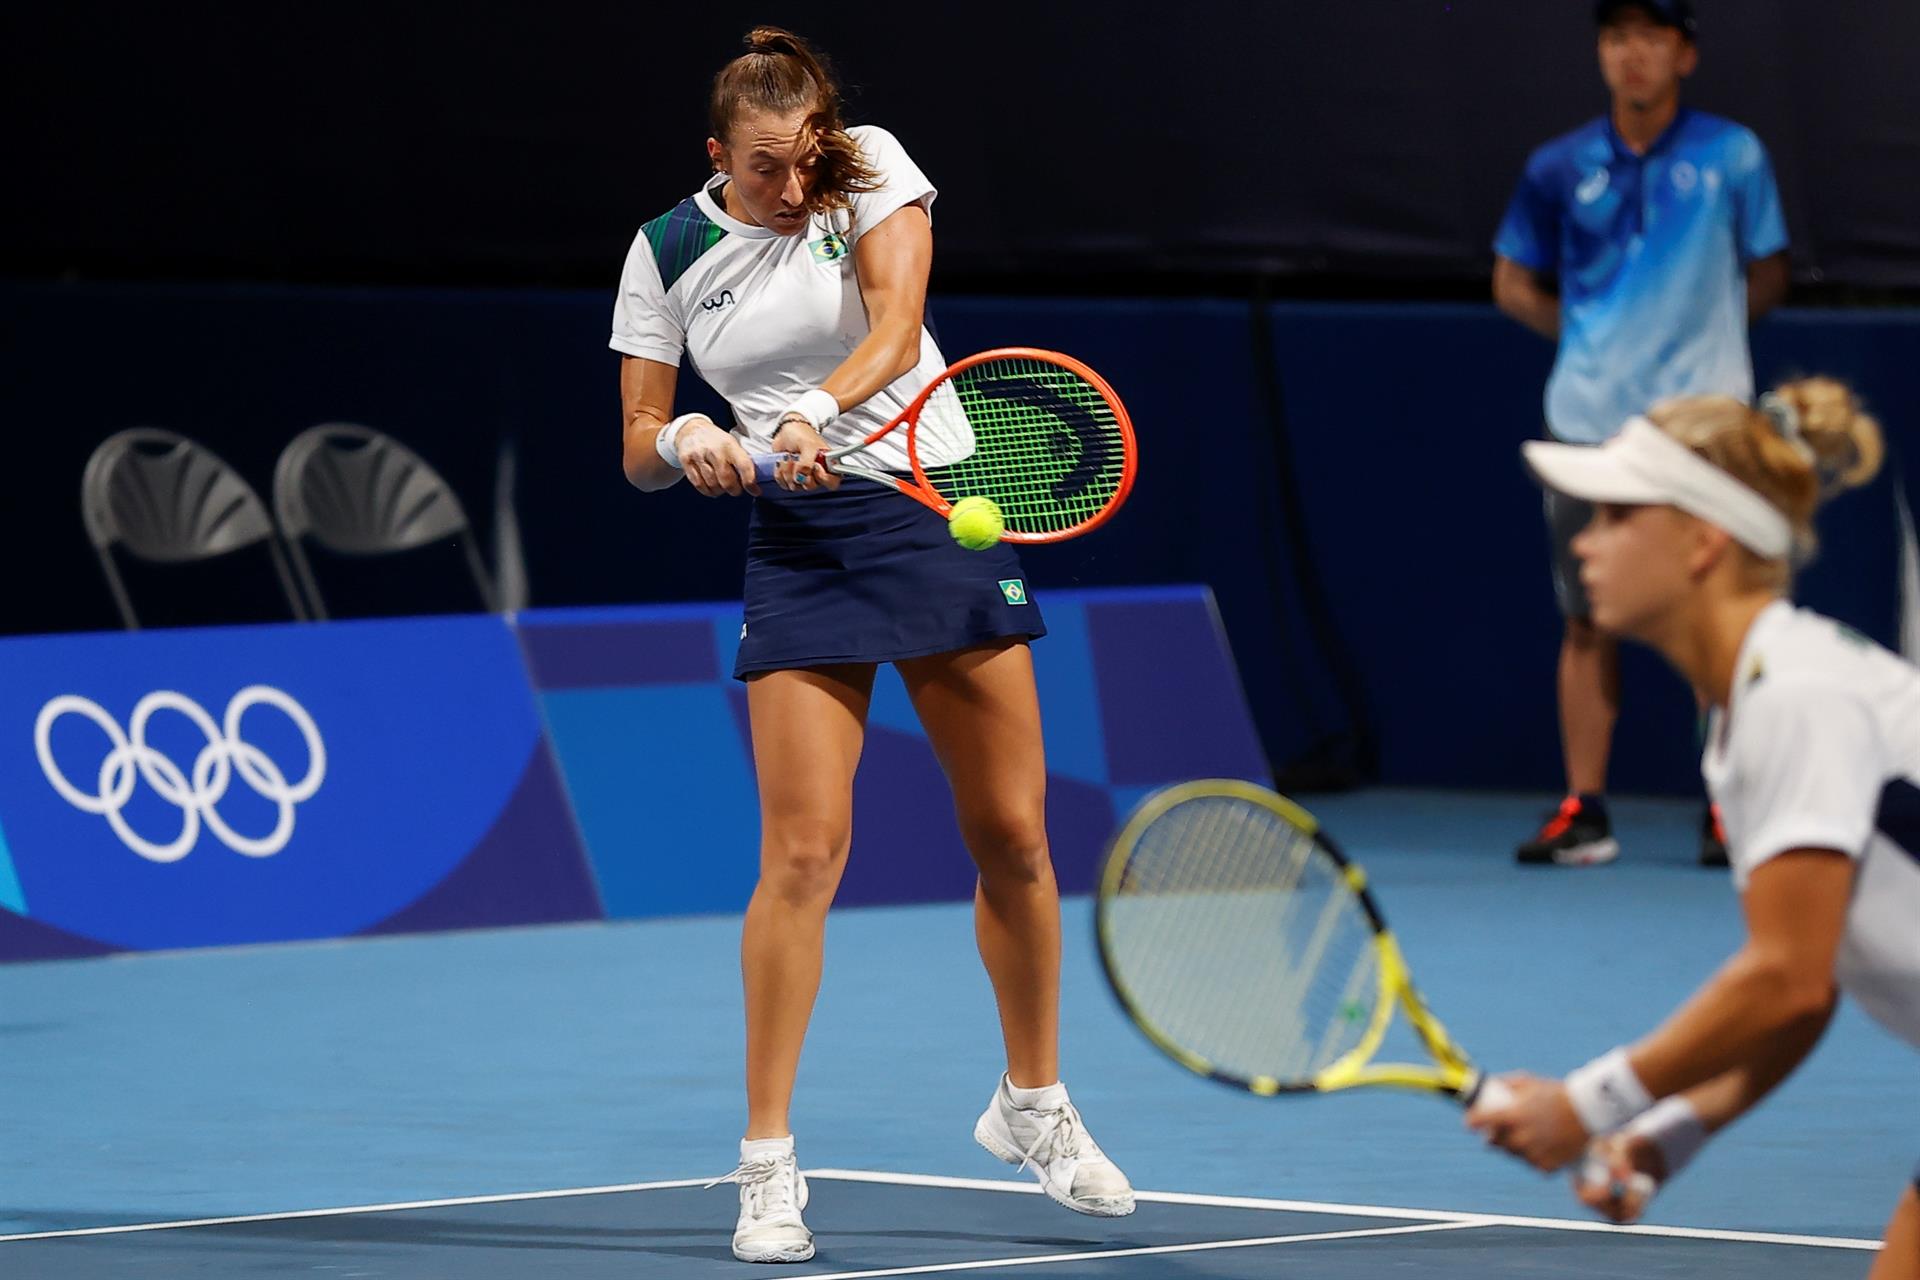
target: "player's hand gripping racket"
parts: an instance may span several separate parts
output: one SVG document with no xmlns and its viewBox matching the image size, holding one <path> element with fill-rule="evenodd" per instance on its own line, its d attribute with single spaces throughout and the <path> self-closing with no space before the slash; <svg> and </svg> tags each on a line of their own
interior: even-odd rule
<svg viewBox="0 0 1920 1280">
<path fill-rule="evenodd" d="M 1130 817 L 1107 854 L 1097 892 L 1097 936 L 1104 972 L 1123 1009 L 1158 1048 L 1198 1075 L 1264 1096 L 1384 1085 L 1438 1093 L 1470 1106 L 1485 1092 L 1487 1102 L 1500 1102 L 1505 1087 L 1480 1072 L 1425 1005 L 1358 866 L 1348 861 L 1307 812 L 1264 787 L 1234 779 L 1179 784 L 1150 796 Z M 1429 1063 L 1377 1063 L 1373 1060 L 1398 1009 L 1431 1055 Z"/>
<path fill-rule="evenodd" d="M 1062 354 L 1027 348 L 1003 348 L 975 354 L 954 364 L 919 393 L 897 417 L 861 441 L 821 455 L 832 471 L 885 483 L 945 516 L 963 498 L 983 496 L 998 506 L 1005 526 L 1004 541 L 1019 543 L 1052 542 L 1084 534 L 1110 518 L 1128 496 L 1136 471 L 1136 444 L 1128 414 L 1110 386 L 1085 364 Z M 911 476 L 893 474 L 861 460 L 873 445 L 903 428 Z M 756 480 L 766 484 L 789 454 L 755 454 Z"/>
</svg>

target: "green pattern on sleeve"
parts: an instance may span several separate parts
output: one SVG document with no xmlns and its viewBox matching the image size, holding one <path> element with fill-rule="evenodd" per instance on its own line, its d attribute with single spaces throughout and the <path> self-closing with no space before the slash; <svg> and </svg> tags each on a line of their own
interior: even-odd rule
<svg viewBox="0 0 1920 1280">
<path fill-rule="evenodd" d="M 667 213 L 645 224 L 642 229 L 651 246 L 664 289 L 671 290 L 676 282 L 703 255 L 723 239 L 727 231 L 706 217 L 693 198 L 688 198 Z"/>
</svg>

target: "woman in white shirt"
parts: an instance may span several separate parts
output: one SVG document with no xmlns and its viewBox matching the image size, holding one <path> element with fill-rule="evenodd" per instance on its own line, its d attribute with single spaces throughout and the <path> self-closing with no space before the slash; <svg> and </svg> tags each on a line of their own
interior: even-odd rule
<svg viewBox="0 0 1920 1280">
<path fill-rule="evenodd" d="M 1753 409 L 1725 396 L 1667 400 L 1599 449 L 1531 442 L 1525 457 L 1550 488 L 1599 505 L 1595 518 L 1574 544 L 1599 627 L 1653 645 L 1687 678 L 1711 713 L 1703 773 L 1722 814 L 1749 935 L 1741 951 L 1655 1031 L 1555 1081 L 1519 1074 L 1504 1077 L 1513 1100 L 1475 1107 L 1467 1121 L 1491 1141 L 1546 1171 L 1589 1157 L 1575 1188 L 1584 1203 L 1619 1221 L 1639 1216 L 1653 1187 L 1677 1174 L 1708 1137 L 1756 1104 L 1812 1051 L 1844 990 L 1893 1033 L 1920 1047 L 1920 672 L 1847 628 L 1789 603 L 1790 571 L 1813 550 L 1812 515 L 1822 499 L 1873 478 L 1883 456 L 1880 431 L 1844 386 L 1827 378 L 1786 384 Z M 1871 1280 L 1920 1278 L 1920 1190 L 1909 1184 L 1896 1207 Z"/>
<path fill-rule="evenodd" d="M 746 682 L 762 817 L 761 874 L 743 925 L 749 1118 L 737 1171 L 742 1208 L 733 1248 L 742 1261 L 805 1261 L 814 1251 L 787 1115 L 801 1048 L 820 978 L 825 917 L 850 851 L 852 787 L 876 665 L 894 662 L 950 783 L 962 834 L 977 866 L 976 935 L 998 1002 L 1008 1066 L 974 1134 L 993 1155 L 1034 1170 L 1050 1197 L 1082 1213 L 1111 1216 L 1133 1211 L 1131 1186 L 1091 1139 L 1057 1075 L 1059 907 L 1044 825 L 1045 763 L 1029 642 L 1046 631 L 1012 548 L 960 549 L 940 516 L 877 483 L 837 477 L 819 458 L 824 449 L 860 440 L 895 417 L 947 364 L 924 323 L 935 190 L 895 137 L 880 128 L 841 126 L 838 91 L 825 65 L 799 37 L 760 27 L 716 78 L 710 104 L 712 175 L 697 193 L 644 227 L 628 252 L 610 342 L 621 354 L 625 475 L 640 490 L 662 490 L 685 478 L 705 497 L 754 495 L 737 677 Z M 731 433 L 701 414 L 673 414 L 677 368 L 684 354 L 734 411 Z M 754 482 L 754 452 L 794 454 L 765 489 Z M 870 450 L 865 459 L 905 471 L 909 465 L 900 444 Z M 920 857 L 906 847 L 871 851 L 871 856 Z"/>
</svg>

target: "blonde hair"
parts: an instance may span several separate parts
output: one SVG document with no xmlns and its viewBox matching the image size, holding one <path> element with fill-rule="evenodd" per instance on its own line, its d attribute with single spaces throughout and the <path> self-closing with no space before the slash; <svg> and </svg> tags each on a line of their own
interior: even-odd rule
<svg viewBox="0 0 1920 1280">
<path fill-rule="evenodd" d="M 729 144 L 734 119 L 742 108 L 780 113 L 807 111 L 806 128 L 812 132 L 818 176 L 808 192 L 807 211 L 816 213 L 850 206 L 850 195 L 878 190 L 881 178 L 847 130 L 842 118 L 841 92 L 827 59 L 802 38 L 778 27 L 762 26 L 750 30 L 745 39 L 748 51 L 728 63 L 715 77 L 708 104 L 713 137 Z"/>
<path fill-rule="evenodd" d="M 1826 500 L 1871 481 L 1881 468 L 1886 451 L 1881 428 L 1847 385 L 1831 377 L 1810 377 L 1783 383 L 1756 408 L 1727 395 L 1683 397 L 1660 402 L 1646 416 L 1659 428 L 1763 496 L 1788 518 L 1794 530 L 1795 565 L 1810 561 L 1817 544 L 1813 526 L 1815 511 Z M 1789 575 L 1789 565 L 1745 552 L 1753 562 L 1755 576 L 1769 585 L 1784 585 Z"/>
</svg>

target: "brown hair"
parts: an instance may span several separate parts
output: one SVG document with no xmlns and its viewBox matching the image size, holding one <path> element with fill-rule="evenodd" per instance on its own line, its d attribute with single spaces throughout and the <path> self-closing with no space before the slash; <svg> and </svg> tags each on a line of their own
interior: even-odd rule
<svg viewBox="0 0 1920 1280">
<path fill-rule="evenodd" d="M 810 212 L 847 207 L 850 195 L 877 189 L 881 178 L 846 131 L 841 116 L 841 94 L 827 61 L 802 38 L 778 27 L 760 26 L 749 32 L 745 39 L 748 51 L 729 62 L 715 78 L 710 99 L 710 120 L 714 138 L 727 144 L 736 115 L 743 109 L 786 113 L 803 110 L 808 113 L 805 128 L 813 134 L 817 171 L 806 202 Z"/>
<path fill-rule="evenodd" d="M 1841 492 L 1868 483 L 1878 473 L 1886 452 L 1881 428 L 1846 384 L 1829 377 L 1812 377 L 1786 382 L 1754 408 L 1728 396 L 1685 397 L 1663 401 L 1647 414 L 1651 422 L 1760 494 L 1787 516 L 1794 529 L 1797 563 L 1810 559 L 1816 545 L 1812 521 L 1818 505 Z M 1786 581 L 1786 566 L 1764 562 L 1757 575 L 1775 586 Z"/>
</svg>

